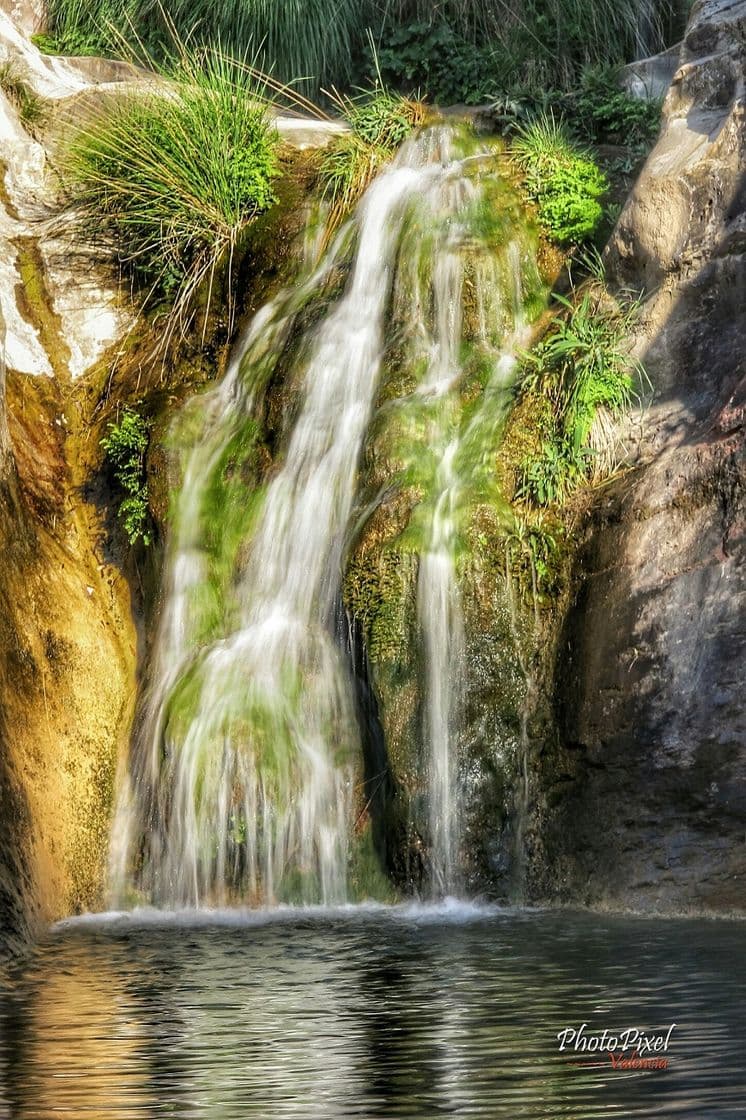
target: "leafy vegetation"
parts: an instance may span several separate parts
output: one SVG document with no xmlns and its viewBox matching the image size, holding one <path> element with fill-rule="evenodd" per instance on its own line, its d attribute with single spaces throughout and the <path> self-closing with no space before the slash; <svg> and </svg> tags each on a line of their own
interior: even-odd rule
<svg viewBox="0 0 746 1120">
<path fill-rule="evenodd" d="M 240 237 L 253 218 L 275 201 L 271 184 L 278 172 L 275 135 L 269 126 L 262 89 L 258 89 L 250 69 L 214 51 L 180 49 L 170 65 L 170 84 L 108 103 L 71 139 L 66 168 L 72 206 L 84 234 L 91 229 L 112 247 L 121 262 L 153 296 L 166 296 L 173 306 L 172 325 L 185 323 L 198 291 L 206 280 L 211 293 L 218 265 L 231 259 Z"/>
<path fill-rule="evenodd" d="M 131 545 L 140 540 L 147 546 L 151 543 L 151 535 L 148 526 L 148 491 L 145 473 L 145 460 L 149 439 L 149 423 L 133 409 L 125 409 L 118 423 L 109 423 L 107 434 L 100 440 L 115 479 L 124 496 L 118 508 L 119 519 Z"/>
<path fill-rule="evenodd" d="M 642 20 L 639 0 L 532 0 L 495 4 L 485 0 L 445 0 L 437 5 L 419 0 L 375 4 L 371 24 L 375 34 L 384 79 L 395 87 L 409 90 L 417 87 L 435 100 L 474 103 L 520 92 L 539 96 L 543 90 L 564 91 L 575 89 L 583 67 L 623 63 L 640 54 L 653 53 L 674 40 L 681 27 L 682 5 L 676 0 L 659 0 L 651 6 L 649 18 Z"/>
<path fill-rule="evenodd" d="M 0 64 L 0 88 L 16 108 L 22 125 L 30 134 L 35 135 L 44 123 L 47 117 L 47 110 L 43 100 L 35 93 L 22 71 L 14 60 L 8 60 Z"/>
<path fill-rule="evenodd" d="M 435 5 L 427 0 L 243 0 L 172 0 L 166 8 L 153 0 L 51 0 L 42 46 L 71 54 L 118 53 L 117 33 L 141 42 L 156 56 L 169 41 L 170 23 L 181 37 L 200 43 L 219 43 L 229 51 L 253 54 L 257 65 L 285 82 L 298 82 L 307 90 L 350 85 L 352 62 L 360 72 L 370 60 L 368 30 L 379 54 L 384 81 L 407 93 L 418 89 L 436 101 L 476 102 L 517 88 L 567 90 L 576 87 L 581 68 L 589 64 L 622 63 L 641 53 L 653 53 L 672 41 L 680 29 L 681 0 L 653 0 L 649 18 L 642 20 L 638 0 L 510 0 L 496 5 L 492 0 L 444 0 Z"/>
<path fill-rule="evenodd" d="M 422 104 L 380 88 L 371 95 L 364 94 L 355 98 L 339 97 L 338 103 L 352 130 L 350 134 L 342 137 L 326 151 L 321 163 L 320 180 L 324 198 L 331 205 L 329 228 L 333 229 L 359 199 L 382 165 L 388 161 L 409 133 L 424 120 L 424 108 Z"/>
<path fill-rule="evenodd" d="M 543 116 L 553 113 L 572 123 L 572 133 L 582 141 L 623 146 L 634 153 L 642 153 L 652 146 L 660 126 L 662 103 L 657 100 L 643 100 L 629 95 L 619 84 L 619 67 L 600 65 L 585 67 L 580 74 L 577 87 L 568 91 L 553 89 L 533 90 L 518 88 L 502 92 L 492 100 L 492 112 L 503 132 L 511 133 Z"/>
<path fill-rule="evenodd" d="M 594 142 L 620 144 L 633 149 L 646 149 L 653 143 L 660 126 L 662 103 L 658 100 L 645 100 L 631 96 L 619 87 L 617 67 L 601 66 L 584 68 L 578 89 L 566 99 L 566 112 L 581 135 Z"/>
<path fill-rule="evenodd" d="M 512 153 L 525 175 L 527 194 L 537 203 L 540 220 L 552 237 L 562 244 L 581 242 L 593 234 L 604 215 L 600 200 L 608 188 L 608 180 L 588 153 L 574 142 L 563 124 L 549 114 L 544 114 L 531 123 L 520 127 L 512 145 Z"/>
<path fill-rule="evenodd" d="M 455 103 L 476 104 L 490 99 L 495 89 L 495 49 L 491 44 L 477 45 L 468 41 L 446 23 L 431 24 L 425 21 L 418 21 L 393 28 L 387 35 L 380 48 L 378 59 L 382 76 L 393 88 L 424 91 L 436 102 L 443 104 Z"/>
<path fill-rule="evenodd" d="M 35 43 L 44 52 L 80 56 L 118 53 L 121 43 L 121 34 L 136 26 L 137 8 L 134 0 L 97 0 L 93 3 L 88 0 L 54 0 L 48 5 L 46 29 L 32 38 Z"/>
<path fill-rule="evenodd" d="M 613 468 L 613 449 L 604 416 L 618 417 L 629 407 L 635 395 L 635 374 L 641 373 L 639 365 L 628 353 L 624 343 L 638 305 L 625 309 L 613 303 L 597 289 L 589 288 L 575 306 L 562 297 L 556 297 L 564 309 L 548 334 L 525 359 L 526 371 L 522 386 L 522 396 L 534 396 L 540 404 L 536 411 L 539 440 L 538 451 L 523 461 L 516 496 L 539 506 L 562 502 L 572 490 L 602 469 Z"/>
</svg>

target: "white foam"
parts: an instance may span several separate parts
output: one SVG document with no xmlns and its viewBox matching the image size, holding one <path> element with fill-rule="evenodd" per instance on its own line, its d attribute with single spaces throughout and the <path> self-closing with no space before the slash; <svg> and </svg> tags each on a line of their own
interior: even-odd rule
<svg viewBox="0 0 746 1120">
<path fill-rule="evenodd" d="M 312 923 L 399 922 L 416 925 L 459 925 L 514 916 L 525 911 L 474 900 L 466 900 L 450 897 L 434 903 L 413 902 L 391 905 L 368 901 L 362 903 L 336 906 L 282 906 L 264 909 L 237 908 L 164 910 L 147 907 L 124 910 L 88 913 L 63 919 L 51 927 L 55 933 L 80 928 L 134 929 L 159 927 L 202 928 L 212 927 L 245 928 Z"/>
</svg>

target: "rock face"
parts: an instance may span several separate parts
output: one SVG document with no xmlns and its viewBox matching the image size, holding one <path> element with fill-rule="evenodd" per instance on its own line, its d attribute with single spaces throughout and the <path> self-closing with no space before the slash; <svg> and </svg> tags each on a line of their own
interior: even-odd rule
<svg viewBox="0 0 746 1120">
<path fill-rule="evenodd" d="M 135 684 L 136 637 L 127 579 L 104 547 L 105 531 L 97 499 L 89 485 L 96 444 L 87 433 L 88 401 L 107 354 L 131 322 L 131 315 L 120 303 L 112 268 L 75 248 L 47 219 L 54 209 L 56 189 L 45 147 L 24 123 L 16 105 L 4 92 L 0 93 L 1 176 L 0 207 L 0 515 L 0 833 L 0 950 L 17 947 L 50 919 L 101 903 L 113 787 L 118 755 L 130 730 Z M 44 60 L 0 10 L 0 59 L 44 101 L 50 119 L 64 99 L 79 92 L 85 82 L 71 67 Z"/>
<path fill-rule="evenodd" d="M 560 901 L 664 911 L 746 911 L 746 705 L 743 683 L 746 640 L 744 537 L 744 386 L 746 343 L 746 4 L 742 0 L 702 0 L 695 5 L 677 71 L 665 104 L 663 132 L 620 219 L 608 251 L 608 271 L 617 282 L 648 292 L 637 346 L 654 388 L 636 467 L 608 493 L 594 515 L 582 561 L 582 573 L 557 651 L 555 694 L 558 740 L 536 760 L 536 805 L 530 885 L 531 894 Z"/>
</svg>

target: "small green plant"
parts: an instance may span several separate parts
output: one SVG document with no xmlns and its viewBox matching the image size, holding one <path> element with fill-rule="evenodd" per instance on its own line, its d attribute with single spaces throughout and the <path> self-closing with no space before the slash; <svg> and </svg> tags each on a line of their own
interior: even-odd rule
<svg viewBox="0 0 746 1120">
<path fill-rule="evenodd" d="M 359 199 L 382 165 L 388 161 L 409 133 L 424 120 L 424 107 L 421 103 L 379 88 L 371 94 L 364 94 L 355 98 L 337 96 L 337 103 L 351 127 L 351 132 L 332 145 L 323 156 L 320 172 L 320 182 L 324 198 L 330 205 L 329 229 L 333 230 Z"/>
<path fill-rule="evenodd" d="M 278 173 L 277 138 L 267 120 L 265 91 L 257 86 L 252 69 L 215 51 L 191 50 L 179 44 L 168 70 L 169 82 L 105 104 L 73 138 L 65 161 L 72 210 L 84 235 L 93 228 L 152 297 L 165 297 L 171 304 L 170 328 L 187 323 L 197 293 L 207 280 L 208 310 L 217 267 L 227 261 L 229 273 L 228 294 L 230 311 L 230 264 L 239 239 L 251 221 L 274 201 L 272 183 Z"/>
<path fill-rule="evenodd" d="M 0 88 L 16 108 L 22 125 L 31 135 L 35 135 L 47 119 L 47 110 L 44 102 L 33 90 L 23 72 L 13 60 L 8 60 L 0 64 Z"/>
<path fill-rule="evenodd" d="M 552 531 L 546 522 L 545 511 L 526 511 L 526 515 L 516 514 L 506 534 L 507 557 L 509 569 L 516 579 L 519 589 L 525 592 L 530 591 L 532 595 L 550 593 L 556 590 L 559 573 L 559 545 L 556 530 Z"/>
<path fill-rule="evenodd" d="M 516 496 L 540 506 L 563 501 L 571 491 L 588 479 L 601 466 L 613 470 L 613 431 L 601 421 L 604 416 L 618 417 L 629 408 L 635 396 L 635 374 L 642 375 L 641 367 L 629 354 L 625 344 L 638 305 L 623 310 L 597 289 L 589 288 L 575 306 L 563 297 L 555 297 L 564 309 L 547 335 L 525 359 L 526 372 L 522 386 L 522 394 L 537 396 L 548 404 L 543 420 L 538 451 L 523 463 Z"/>
<path fill-rule="evenodd" d="M 124 495 L 118 509 L 119 518 L 130 544 L 134 544 L 140 539 L 146 547 L 152 540 L 148 525 L 148 490 L 146 481 L 145 462 L 149 439 L 149 424 L 139 413 L 132 409 L 126 408 L 118 423 L 109 423 L 107 434 L 100 440 L 115 480 Z"/>
<path fill-rule="evenodd" d="M 604 215 L 600 200 L 609 188 L 608 180 L 586 150 L 578 146 L 571 137 L 563 122 L 550 113 L 544 113 L 528 124 L 519 126 L 512 144 L 512 155 L 524 172 L 527 194 L 537 203 L 540 220 L 551 236 L 561 244 L 579 243 L 592 236 Z"/>
<path fill-rule="evenodd" d="M 61 53 L 59 41 L 52 35 L 46 32 L 41 32 L 30 36 L 31 41 L 41 53 L 51 55 L 56 55 Z"/>
<path fill-rule="evenodd" d="M 638 152 L 644 151 L 652 145 L 660 126 L 662 104 L 660 100 L 647 100 L 633 97 L 619 87 L 619 71 L 617 67 L 605 65 L 584 68 L 581 76 L 579 88 L 570 98 L 568 108 L 577 129 L 588 139 L 596 143 L 610 143 L 620 145 Z"/>
</svg>

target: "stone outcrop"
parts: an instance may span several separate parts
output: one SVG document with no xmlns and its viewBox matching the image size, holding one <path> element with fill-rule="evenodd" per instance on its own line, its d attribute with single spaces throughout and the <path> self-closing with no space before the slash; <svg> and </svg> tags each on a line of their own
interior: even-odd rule
<svg viewBox="0 0 746 1120">
<path fill-rule="evenodd" d="M 630 95 L 642 99 L 661 100 L 666 96 L 674 76 L 678 68 L 682 44 L 678 44 L 658 54 L 634 62 L 623 68 L 620 77 L 620 84 Z"/>
<path fill-rule="evenodd" d="M 611 279 L 647 293 L 637 346 L 655 392 L 643 418 L 643 437 L 635 467 L 609 490 L 593 514 L 576 593 L 557 647 L 555 694 L 558 740 L 535 759 L 536 800 L 530 885 L 533 895 L 556 901 L 660 911 L 746 912 L 746 704 L 743 682 L 746 646 L 746 568 L 744 552 L 744 442 L 746 349 L 746 4 L 742 0 L 701 0 L 695 6 L 665 107 L 662 133 L 623 212 L 606 254 Z"/>
</svg>

